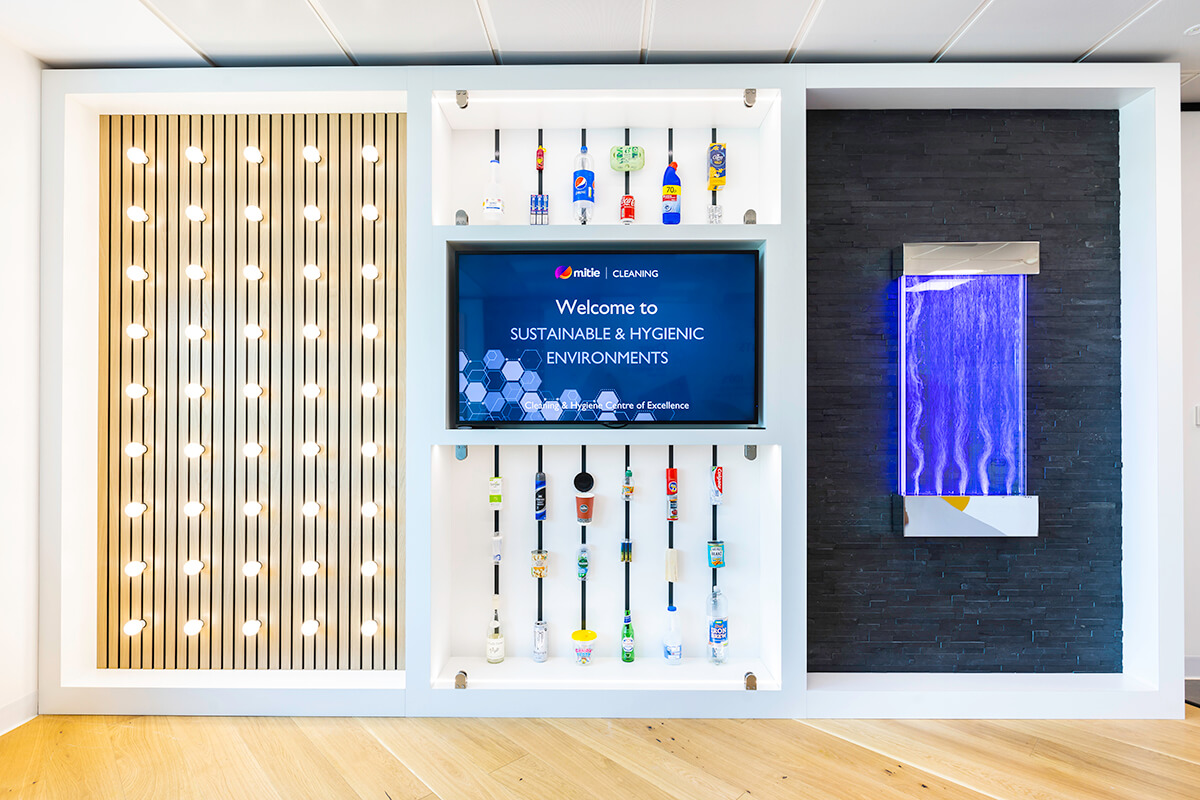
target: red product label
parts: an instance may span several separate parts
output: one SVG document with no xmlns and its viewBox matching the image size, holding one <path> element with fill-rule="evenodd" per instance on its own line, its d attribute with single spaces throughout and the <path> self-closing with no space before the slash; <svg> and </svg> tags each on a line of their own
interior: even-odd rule
<svg viewBox="0 0 1200 800">
<path fill-rule="evenodd" d="M 634 220 L 635 216 L 635 204 L 634 197 L 630 195 L 624 195 L 621 200 L 620 217 L 621 221 Z"/>
</svg>

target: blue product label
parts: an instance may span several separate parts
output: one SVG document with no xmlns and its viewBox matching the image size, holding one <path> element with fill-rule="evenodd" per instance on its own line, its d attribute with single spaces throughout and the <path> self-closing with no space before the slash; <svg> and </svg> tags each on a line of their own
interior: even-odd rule
<svg viewBox="0 0 1200 800">
<path fill-rule="evenodd" d="M 713 644 L 724 644 L 727 640 L 727 619 L 716 619 L 709 623 L 709 642 Z"/>
<path fill-rule="evenodd" d="M 594 172 L 590 170 L 576 170 L 573 175 L 573 202 L 578 201 L 594 201 Z"/>
<path fill-rule="evenodd" d="M 680 660 L 682 656 L 681 651 L 682 650 L 681 645 L 664 645 L 664 658 L 667 660 Z"/>
</svg>

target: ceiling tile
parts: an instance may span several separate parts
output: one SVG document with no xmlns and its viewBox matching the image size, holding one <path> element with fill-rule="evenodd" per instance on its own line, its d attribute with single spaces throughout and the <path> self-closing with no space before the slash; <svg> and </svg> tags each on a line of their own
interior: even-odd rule
<svg viewBox="0 0 1200 800">
<path fill-rule="evenodd" d="M 1200 25 L 1200 3 L 1195 0 L 1162 0 L 1096 52 L 1088 59 L 1096 61 L 1140 61 L 1179 62 L 1184 71 L 1200 71 L 1200 35 L 1184 36 L 1183 31 L 1192 26 Z"/>
<path fill-rule="evenodd" d="M 715 61 L 768 62 L 780 63 L 785 59 L 808 12 L 815 0 L 758 0 L 731 5 L 721 0 L 653 0 L 653 8 L 648 58 L 648 62 L 711 62 Z"/>
<path fill-rule="evenodd" d="M 196 52 L 138 0 L 25 0 L 21 2 L 0 2 L 0 34 L 19 47 L 53 67 L 122 66 L 201 66 L 206 63 Z"/>
<path fill-rule="evenodd" d="M 927 61 L 934 57 L 947 41 L 977 7 L 977 3 L 960 0 L 919 0 L 919 12 L 913 3 L 904 3 L 893 0 L 824 0 L 808 33 L 794 57 L 794 62 Z"/>
<path fill-rule="evenodd" d="M 993 2 L 942 58 L 946 61 L 1073 61 L 1144 6 L 1148 0 L 1089 0 L 1084 14 L 1078 5 L 1049 3 L 1044 0 L 1005 0 Z"/>
<path fill-rule="evenodd" d="M 347 65 L 350 61 L 317 15 L 304 0 L 151 0 L 160 12 L 201 50 L 219 66 L 300 65 Z"/>
<path fill-rule="evenodd" d="M 489 0 L 483 0 L 484 11 L 489 12 L 501 61 L 506 64 L 550 62 L 561 63 L 626 63 L 639 61 L 643 8 L 642 0 Z"/>
<path fill-rule="evenodd" d="M 475 0 L 439 0 L 435 3 L 399 3 L 386 0 L 319 0 L 320 7 L 360 65 L 443 64 L 493 64 L 494 59 Z"/>
</svg>

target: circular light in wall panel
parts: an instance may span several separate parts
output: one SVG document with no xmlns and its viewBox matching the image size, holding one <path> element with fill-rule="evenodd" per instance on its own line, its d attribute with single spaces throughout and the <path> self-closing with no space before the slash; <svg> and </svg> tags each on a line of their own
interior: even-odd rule
<svg viewBox="0 0 1200 800">
<path fill-rule="evenodd" d="M 367 620 L 362 625 L 360 629 L 363 636 L 368 637 L 374 636 L 378 631 L 378 623 L 373 620 Z"/>
<path fill-rule="evenodd" d="M 137 265 L 131 265 L 126 270 L 126 275 L 130 280 L 137 281 L 145 281 L 148 277 L 148 273 L 141 267 Z"/>
<path fill-rule="evenodd" d="M 317 222 L 321 220 L 322 215 L 320 209 L 314 205 L 306 205 L 303 210 L 303 216 L 308 220 L 312 222 Z"/>
<path fill-rule="evenodd" d="M 253 222 L 260 222 L 264 219 L 264 215 L 261 209 L 258 206 L 250 205 L 244 209 L 244 215 L 247 220 Z"/>
<path fill-rule="evenodd" d="M 369 339 L 373 339 L 377 337 L 379 333 L 379 328 L 374 324 L 368 323 L 362 326 L 362 333 L 365 338 Z"/>
<path fill-rule="evenodd" d="M 318 632 L 320 625 L 318 621 L 311 619 L 305 621 L 301 626 L 301 633 L 306 637 L 314 636 Z"/>
<path fill-rule="evenodd" d="M 149 393 L 145 386 L 136 383 L 132 383 L 126 386 L 125 392 L 128 397 L 132 399 L 139 399 L 146 396 Z"/>
<path fill-rule="evenodd" d="M 254 442 L 250 442 L 243 446 L 243 454 L 247 457 L 257 457 L 261 455 L 263 451 L 263 447 L 259 444 Z"/>
<path fill-rule="evenodd" d="M 195 164 L 202 164 L 206 162 L 206 156 L 200 148 L 193 146 L 191 146 L 185 149 L 184 154 L 187 160 Z"/>
<path fill-rule="evenodd" d="M 321 450 L 321 448 L 319 444 L 315 442 L 304 442 L 301 448 L 302 455 L 306 457 L 313 457 L 319 454 Z"/>
<path fill-rule="evenodd" d="M 321 389 L 319 385 L 315 383 L 306 383 L 302 389 L 302 393 L 306 398 L 313 399 L 318 398 L 321 393 Z"/>
<path fill-rule="evenodd" d="M 141 619 L 131 619 L 126 622 L 121 630 L 128 636 L 134 636 L 140 634 L 146 626 L 145 620 Z"/>
<path fill-rule="evenodd" d="M 142 165 L 148 163 L 148 157 L 144 150 L 136 146 L 132 146 L 126 150 L 126 156 L 131 163 Z"/>
<path fill-rule="evenodd" d="M 183 630 L 184 634 L 190 637 L 198 635 L 204 627 L 203 621 L 198 619 L 192 619 L 184 623 Z"/>
<path fill-rule="evenodd" d="M 125 515 L 131 518 L 135 518 L 143 514 L 147 509 L 146 504 L 135 501 L 127 504 L 124 509 Z"/>
<path fill-rule="evenodd" d="M 262 628 L 262 622 L 256 619 L 246 621 L 242 627 L 243 634 L 248 637 L 256 636 Z"/>
<path fill-rule="evenodd" d="M 192 324 L 187 326 L 185 329 L 185 336 L 190 340 L 196 341 L 205 338 L 205 329 L 201 326 Z"/>
<path fill-rule="evenodd" d="M 362 385 L 361 390 L 363 397 L 368 398 L 373 398 L 377 396 L 379 392 L 377 385 L 373 383 L 369 382 Z"/>
<path fill-rule="evenodd" d="M 207 216 L 205 212 L 201 207 L 194 205 L 188 205 L 185 210 L 185 216 L 190 220 L 194 222 L 202 222 L 206 220 Z"/>
<path fill-rule="evenodd" d="M 262 564 L 258 561 L 249 561 L 244 564 L 242 570 L 243 575 L 248 578 L 256 577 L 262 569 Z"/>
<path fill-rule="evenodd" d="M 316 264 L 306 264 L 303 268 L 302 272 L 304 277 L 309 280 L 319 280 L 321 277 L 321 270 Z"/>
<path fill-rule="evenodd" d="M 199 574 L 204 568 L 204 562 L 197 559 L 192 559 L 185 562 L 183 566 L 183 572 L 189 576 L 194 576 Z"/>
<path fill-rule="evenodd" d="M 136 323 L 132 323 L 126 327 L 126 335 L 133 339 L 143 339 L 149 334 L 148 330 L 140 324 Z"/>
<path fill-rule="evenodd" d="M 263 271 L 255 265 L 247 265 L 243 271 L 244 276 L 246 279 L 256 281 L 262 279 L 264 275 Z"/>
<path fill-rule="evenodd" d="M 245 326 L 244 331 L 246 338 L 254 340 L 262 338 L 264 331 L 259 325 L 251 323 Z"/>
<path fill-rule="evenodd" d="M 202 443 L 190 442 L 183 447 L 183 454 L 188 458 L 197 458 L 203 455 L 206 448 Z"/>
<path fill-rule="evenodd" d="M 147 448 L 144 444 L 136 442 L 129 442 L 124 449 L 125 454 L 130 457 L 139 457 L 147 452 Z"/>
<path fill-rule="evenodd" d="M 145 210 L 138 206 L 131 206 L 127 208 L 126 215 L 132 222 L 144 222 L 148 221 L 149 217 Z"/>
<path fill-rule="evenodd" d="M 378 268 L 373 264 L 364 264 L 361 270 L 361 273 L 364 279 L 373 280 L 378 278 L 379 272 Z"/>
<path fill-rule="evenodd" d="M 197 501 L 190 501 L 184 505 L 184 514 L 189 517 L 194 517 L 198 516 L 203 512 L 205 507 L 204 504 Z"/>
<path fill-rule="evenodd" d="M 374 163 L 379 160 L 379 153 L 376 147 L 372 145 L 365 145 L 361 151 L 362 157 L 367 161 Z"/>
<path fill-rule="evenodd" d="M 363 205 L 362 212 L 362 216 L 369 221 L 375 221 L 379 219 L 379 212 L 376 206 L 371 204 Z"/>
<path fill-rule="evenodd" d="M 367 442 L 362 445 L 361 452 L 364 457 L 371 458 L 375 457 L 378 453 L 379 450 L 378 445 L 372 442 Z"/>
<path fill-rule="evenodd" d="M 379 563 L 373 560 L 365 561 L 361 566 L 361 574 L 366 577 L 373 577 L 379 572 Z"/>
<path fill-rule="evenodd" d="M 206 276 L 206 272 L 200 265 L 194 264 L 189 264 L 185 270 L 185 275 L 192 280 L 203 280 Z"/>
<path fill-rule="evenodd" d="M 302 514 L 306 517 L 314 517 L 320 512 L 320 505 L 312 500 L 308 502 L 304 503 L 301 509 Z"/>
<path fill-rule="evenodd" d="M 262 504 L 256 501 L 248 501 L 243 508 L 244 514 L 247 516 L 256 516 L 261 512 L 263 507 Z"/>
<path fill-rule="evenodd" d="M 201 399 L 206 393 L 205 387 L 197 383 L 190 383 L 185 386 L 184 391 L 186 396 L 192 399 Z"/>
<path fill-rule="evenodd" d="M 311 163 L 317 163 L 321 161 L 321 155 L 318 149 L 315 146 L 309 145 L 302 148 L 302 155 L 305 160 Z"/>
<path fill-rule="evenodd" d="M 300 570 L 302 575 L 309 577 L 313 576 L 319 571 L 320 563 L 314 560 L 309 560 L 302 563 Z"/>
<path fill-rule="evenodd" d="M 247 161 L 252 163 L 261 164 L 264 160 L 263 155 L 259 148 L 252 145 L 250 145 L 244 148 L 243 153 L 244 157 Z"/>
<path fill-rule="evenodd" d="M 245 386 L 243 391 L 244 395 L 247 399 L 255 399 L 261 397 L 263 393 L 262 387 L 257 384 L 251 383 Z"/>
<path fill-rule="evenodd" d="M 367 518 L 373 518 L 378 514 L 379 508 L 377 504 L 373 502 L 367 502 L 362 505 L 361 510 L 362 515 Z"/>
<path fill-rule="evenodd" d="M 306 324 L 302 330 L 303 336 L 308 339 L 315 339 L 321 336 L 321 328 L 314 324 Z"/>
<path fill-rule="evenodd" d="M 146 562 L 142 561 L 129 561 L 124 568 L 124 572 L 128 577 L 135 578 L 141 575 L 146 570 L 147 566 Z"/>
</svg>

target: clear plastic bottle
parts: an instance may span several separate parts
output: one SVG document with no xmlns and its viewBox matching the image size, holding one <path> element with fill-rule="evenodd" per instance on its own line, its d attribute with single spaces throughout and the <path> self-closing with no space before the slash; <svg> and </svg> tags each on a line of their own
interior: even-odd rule
<svg viewBox="0 0 1200 800">
<path fill-rule="evenodd" d="M 490 163 L 489 180 L 484 189 L 483 208 L 483 221 L 488 224 L 495 224 L 502 221 L 504 210 L 503 190 L 500 181 L 499 169 L 500 165 L 498 160 L 493 159 Z"/>
<path fill-rule="evenodd" d="M 680 664 L 682 660 L 682 636 L 676 607 L 672 605 L 667 608 L 668 624 L 668 629 L 663 638 L 663 650 L 664 658 L 668 664 Z"/>
<path fill-rule="evenodd" d="M 728 630 L 728 622 L 727 601 L 719 587 L 714 587 L 708 602 L 708 657 L 710 662 L 716 664 L 724 664 L 727 657 L 726 653 Z"/>
<path fill-rule="evenodd" d="M 589 153 L 586 146 L 582 146 L 574 162 L 573 185 L 573 201 L 572 206 L 575 219 L 583 225 L 592 219 L 594 208 L 594 170 L 592 158 Z"/>
<path fill-rule="evenodd" d="M 499 663 L 503 662 L 505 655 L 505 644 L 498 613 L 498 609 L 494 609 L 493 615 L 493 619 L 490 623 L 486 643 L 486 659 L 488 663 Z"/>
</svg>

